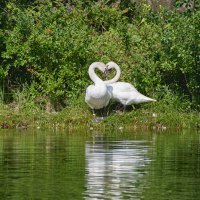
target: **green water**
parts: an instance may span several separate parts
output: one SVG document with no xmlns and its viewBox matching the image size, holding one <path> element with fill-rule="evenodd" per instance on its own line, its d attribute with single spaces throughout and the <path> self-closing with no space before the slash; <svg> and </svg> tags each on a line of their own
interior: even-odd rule
<svg viewBox="0 0 200 200">
<path fill-rule="evenodd" d="M 83 199 L 93 200 L 98 199 L 106 199 L 161 200 L 173 200 L 177 199 L 186 200 L 200 200 L 200 133 L 195 131 L 185 132 L 163 132 L 159 133 L 147 132 L 123 132 L 101 133 L 97 131 L 87 132 L 83 131 L 73 132 L 58 132 L 8 131 L 0 131 L 0 199 L 25 200 L 59 200 L 68 199 L 70 200 Z"/>
</svg>

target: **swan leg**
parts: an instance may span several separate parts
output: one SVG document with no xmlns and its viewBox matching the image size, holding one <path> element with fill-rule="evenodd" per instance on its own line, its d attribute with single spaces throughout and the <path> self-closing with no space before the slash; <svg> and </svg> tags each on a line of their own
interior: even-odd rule
<svg viewBox="0 0 200 200">
<path fill-rule="evenodd" d="M 97 115 L 96 114 L 94 110 L 95 109 L 92 109 L 93 115 L 93 119 L 91 121 L 94 123 L 100 123 L 104 118 L 102 112 L 103 114 L 103 109 L 96 111 L 97 113 Z M 102 117 L 96 117 L 99 116 L 100 113 Z M 98 111 L 99 111 L 99 112 L 98 113 Z"/>
<path fill-rule="evenodd" d="M 105 108 L 101 109 L 100 114 L 101 112 L 101 118 L 105 117 L 104 116 L 104 109 Z"/>
<path fill-rule="evenodd" d="M 106 116 L 109 116 L 109 107 L 106 112 Z"/>
<path fill-rule="evenodd" d="M 126 105 L 123 105 L 123 113 L 124 113 L 126 109 Z"/>
<path fill-rule="evenodd" d="M 94 123 L 99 123 L 100 121 L 101 120 L 97 117 L 96 116 L 95 111 L 96 110 L 92 109 L 93 117 L 91 121 Z"/>
<path fill-rule="evenodd" d="M 107 116 L 106 107 L 105 107 L 101 109 L 101 115 L 102 119 Z"/>
<path fill-rule="evenodd" d="M 116 108 L 114 111 L 116 112 L 119 111 L 123 111 L 124 107 L 124 105 L 120 103 L 117 103 Z"/>
<path fill-rule="evenodd" d="M 119 105 L 119 110 L 124 113 L 126 109 L 126 105 L 122 104 Z"/>
<path fill-rule="evenodd" d="M 133 104 L 132 107 L 134 111 L 136 108 Z"/>
<path fill-rule="evenodd" d="M 109 113 L 109 108 L 108 110 L 105 106 L 104 109 L 104 117 L 107 117 Z"/>
</svg>

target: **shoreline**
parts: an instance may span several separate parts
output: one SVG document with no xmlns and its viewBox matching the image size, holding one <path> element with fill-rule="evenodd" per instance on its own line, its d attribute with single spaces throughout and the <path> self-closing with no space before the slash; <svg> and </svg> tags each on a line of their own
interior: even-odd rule
<svg viewBox="0 0 200 200">
<path fill-rule="evenodd" d="M 74 129 L 81 127 L 84 127 L 88 130 L 100 129 L 135 130 L 141 130 L 164 131 L 170 129 L 200 129 L 200 113 L 194 111 L 192 112 L 180 112 L 175 110 L 170 112 L 156 111 L 154 109 L 142 108 L 136 110 L 121 112 L 112 113 L 107 117 L 99 121 L 98 123 L 92 122 L 93 116 L 91 112 L 87 109 L 73 108 L 68 108 L 62 111 L 50 113 L 41 112 L 15 112 L 11 110 L 0 110 L 0 129 L 53 129 L 57 130 Z"/>
</svg>

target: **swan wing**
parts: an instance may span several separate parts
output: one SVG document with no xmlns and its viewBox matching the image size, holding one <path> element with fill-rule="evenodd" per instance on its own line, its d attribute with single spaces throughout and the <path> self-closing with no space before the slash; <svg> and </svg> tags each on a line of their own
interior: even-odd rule
<svg viewBox="0 0 200 200">
<path fill-rule="evenodd" d="M 136 90 L 132 90 L 129 87 L 130 91 L 124 90 L 120 87 L 116 87 L 118 86 L 114 84 L 110 84 L 112 85 L 107 86 L 108 90 L 112 95 L 112 99 L 121 103 L 124 105 L 138 104 L 141 103 L 155 101 L 157 100 L 152 99 L 148 97 L 147 97 L 139 92 L 135 89 Z"/>
<path fill-rule="evenodd" d="M 125 82 L 116 82 L 108 85 L 111 86 L 112 86 L 114 90 L 116 90 L 120 92 L 126 92 L 137 91 L 137 90 L 132 84 Z"/>
<path fill-rule="evenodd" d="M 94 85 L 91 85 L 87 87 L 85 97 L 85 101 L 88 105 L 90 108 L 94 109 L 94 107 L 92 103 L 93 101 L 92 97 L 93 95 L 93 91 Z"/>
</svg>

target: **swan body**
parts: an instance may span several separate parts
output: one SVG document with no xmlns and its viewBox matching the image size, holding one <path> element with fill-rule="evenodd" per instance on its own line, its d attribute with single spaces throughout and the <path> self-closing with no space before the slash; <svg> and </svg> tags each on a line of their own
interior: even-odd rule
<svg viewBox="0 0 200 200">
<path fill-rule="evenodd" d="M 100 62 L 95 62 L 90 65 L 88 72 L 91 79 L 94 83 L 93 85 L 89 85 L 86 90 L 85 101 L 92 110 L 94 111 L 94 109 L 99 109 L 103 108 L 107 106 L 111 98 L 111 95 L 108 90 L 107 87 L 103 81 L 96 75 L 95 70 L 97 67 L 100 71 L 105 72 L 106 66 L 104 63 Z"/>
<path fill-rule="evenodd" d="M 114 78 L 110 80 L 104 81 L 104 82 L 107 86 L 107 88 L 111 95 L 113 100 L 119 102 L 125 106 L 133 104 L 138 104 L 148 102 L 154 102 L 157 100 L 148 97 L 140 93 L 132 84 L 125 82 L 115 82 L 119 79 L 121 72 L 120 68 L 116 63 L 112 62 L 108 62 L 106 66 L 107 66 L 107 70 L 109 70 L 113 68 L 115 68 L 117 72 Z"/>
<path fill-rule="evenodd" d="M 133 104 L 138 104 L 148 102 L 152 102 L 157 101 L 153 99 L 146 96 L 142 94 L 136 90 L 127 91 L 121 86 L 126 86 L 123 84 L 119 84 L 121 83 L 120 81 L 118 85 L 118 83 L 114 84 L 109 84 L 107 87 L 109 91 L 112 95 L 112 99 L 118 102 L 119 102 L 125 106 Z"/>
</svg>

